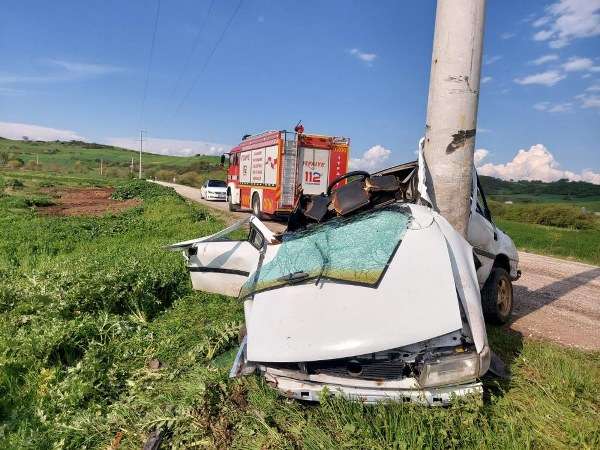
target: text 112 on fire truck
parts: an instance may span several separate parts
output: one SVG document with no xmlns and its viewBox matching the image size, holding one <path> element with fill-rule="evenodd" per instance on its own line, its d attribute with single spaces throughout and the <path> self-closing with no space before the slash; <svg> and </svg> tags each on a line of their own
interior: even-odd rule
<svg viewBox="0 0 600 450">
<path fill-rule="evenodd" d="M 256 216 L 271 215 L 287 215 L 292 211 L 301 189 L 304 194 L 319 194 L 326 191 L 329 182 L 346 173 L 349 157 L 349 138 L 304 134 L 303 127 L 299 126 L 295 132 L 281 131 L 268 131 L 257 135 L 245 137 L 241 143 L 224 155 L 230 159 L 227 171 L 227 197 L 230 210 L 251 209 Z"/>
</svg>

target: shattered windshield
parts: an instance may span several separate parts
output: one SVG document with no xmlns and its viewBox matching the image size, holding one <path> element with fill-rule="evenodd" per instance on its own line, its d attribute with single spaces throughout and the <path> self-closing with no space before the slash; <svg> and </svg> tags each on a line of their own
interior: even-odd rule
<svg viewBox="0 0 600 450">
<path fill-rule="evenodd" d="M 285 234 L 275 257 L 252 274 L 241 290 L 240 297 L 244 298 L 254 293 L 312 279 L 327 279 L 374 287 L 378 285 L 403 237 L 410 222 L 410 211 L 402 205 L 394 204 L 383 208 L 370 210 L 348 217 L 338 217 L 302 231 Z"/>
</svg>

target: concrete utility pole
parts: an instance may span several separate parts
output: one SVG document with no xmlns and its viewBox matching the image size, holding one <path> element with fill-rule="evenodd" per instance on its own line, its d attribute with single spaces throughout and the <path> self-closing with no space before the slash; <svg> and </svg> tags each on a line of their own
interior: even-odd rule
<svg viewBox="0 0 600 450">
<path fill-rule="evenodd" d="M 141 179 L 142 177 L 142 162 L 143 142 L 143 132 L 144 134 L 145 130 L 140 130 L 140 142 L 139 161 L 139 168 L 138 179 Z"/>
<path fill-rule="evenodd" d="M 424 157 L 428 171 L 427 188 L 434 207 L 466 238 L 470 208 L 470 197 L 472 186 L 472 174 L 480 80 L 485 12 L 485 0 L 438 0 L 437 6 L 428 102 L 424 150 Z"/>
</svg>

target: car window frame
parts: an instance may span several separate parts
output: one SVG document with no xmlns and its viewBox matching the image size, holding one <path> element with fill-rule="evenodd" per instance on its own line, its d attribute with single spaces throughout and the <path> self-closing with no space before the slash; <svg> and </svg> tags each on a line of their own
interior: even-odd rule
<svg viewBox="0 0 600 450">
<path fill-rule="evenodd" d="M 474 200 L 476 203 L 476 212 L 486 218 L 489 222 L 493 223 L 493 219 L 490 210 L 488 206 L 486 197 L 480 182 L 479 176 L 477 174 L 477 194 L 481 195 L 483 210 L 481 210 L 481 206 L 478 201 L 479 195 L 476 195 Z"/>
</svg>

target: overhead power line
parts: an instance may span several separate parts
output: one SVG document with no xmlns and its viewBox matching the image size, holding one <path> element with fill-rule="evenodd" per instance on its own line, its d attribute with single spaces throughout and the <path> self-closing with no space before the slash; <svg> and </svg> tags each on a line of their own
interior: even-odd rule
<svg viewBox="0 0 600 450">
<path fill-rule="evenodd" d="M 176 82 L 171 97 L 174 98 L 177 91 L 186 72 L 188 71 L 190 63 L 200 44 L 202 36 L 207 24 L 213 8 L 215 0 L 211 0 L 206 14 L 204 18 L 196 35 L 189 54 L 183 65 Z"/>
<path fill-rule="evenodd" d="M 227 32 L 240 9 L 243 2 L 243 0 L 239 0 L 237 5 L 226 24 L 222 32 L 207 57 L 203 65 L 187 91 L 180 102 L 175 110 L 173 115 L 176 115 L 187 100 L 189 96 L 195 87 L 201 76 L 206 69 L 217 49 L 223 40 Z"/>
<path fill-rule="evenodd" d="M 157 32 L 160 13 L 161 7 L 161 0 L 157 0 L 157 5 L 155 18 L 150 49 L 150 52 L 146 75 L 142 98 L 140 113 L 140 123 L 144 122 L 143 121 L 144 111 L 147 94 L 149 83 L 151 69 L 152 65 L 155 46 Z"/>
</svg>

